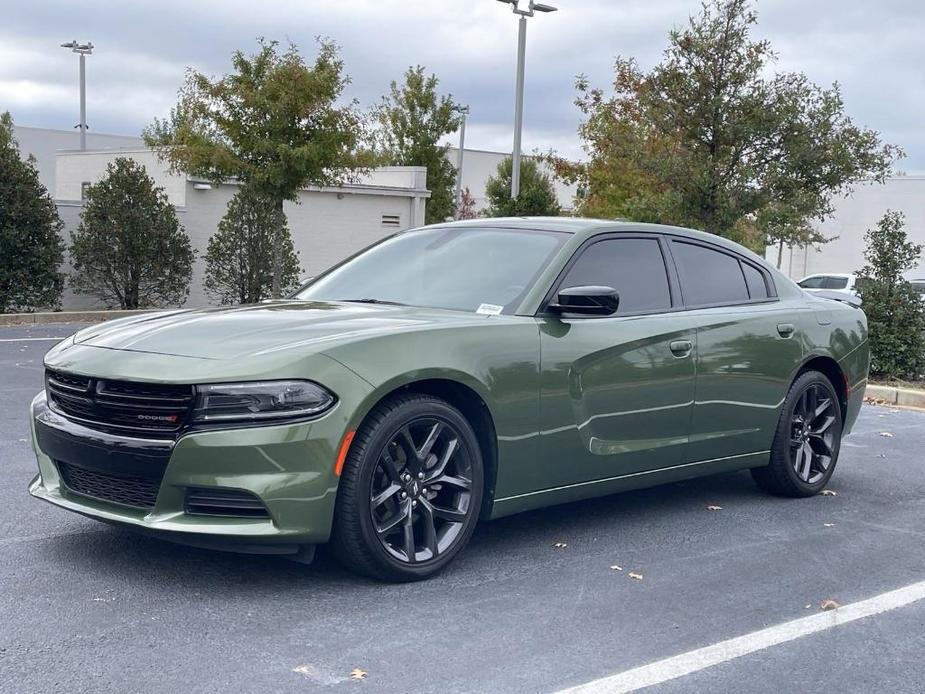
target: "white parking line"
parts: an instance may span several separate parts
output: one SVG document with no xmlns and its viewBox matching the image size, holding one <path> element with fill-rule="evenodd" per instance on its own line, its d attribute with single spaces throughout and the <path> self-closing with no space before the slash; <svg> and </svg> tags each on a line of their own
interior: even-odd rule
<svg viewBox="0 0 925 694">
<path fill-rule="evenodd" d="M 17 338 L 0 338 L 0 342 L 12 342 L 35 341 L 59 341 L 65 339 L 69 336 L 64 336 L 60 337 L 39 337 Z"/>
<path fill-rule="evenodd" d="M 688 675 L 751 653 L 858 620 L 908 605 L 925 598 L 925 581 L 917 583 L 830 611 L 820 613 L 781 624 L 658 661 L 561 691 L 557 694 L 615 694 L 634 691 Z"/>
</svg>

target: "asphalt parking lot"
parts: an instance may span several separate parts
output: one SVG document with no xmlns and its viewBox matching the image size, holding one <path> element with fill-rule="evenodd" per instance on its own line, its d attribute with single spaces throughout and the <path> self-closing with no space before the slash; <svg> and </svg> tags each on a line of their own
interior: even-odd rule
<svg viewBox="0 0 925 694">
<path fill-rule="evenodd" d="M 78 325 L 0 328 L 0 655 L 0 692 L 297 692 L 320 691 L 430 692 L 555 692 L 820 612 L 820 602 L 831 599 L 844 606 L 925 581 L 925 414 L 866 405 L 854 433 L 844 444 L 830 495 L 803 500 L 778 499 L 758 493 L 747 473 L 729 474 L 530 513 L 481 525 L 468 549 L 445 574 L 423 584 L 383 585 L 348 575 L 323 551 L 311 567 L 278 558 L 240 556 L 181 547 L 96 523 L 31 499 L 25 488 L 36 470 L 28 436 L 27 405 L 42 383 L 41 357 L 48 348 Z M 921 600 L 722 662 L 652 687 L 657 692 L 744 691 L 922 692 L 925 688 L 925 600 Z M 350 679 L 355 668 L 367 673 L 363 680 Z"/>
</svg>

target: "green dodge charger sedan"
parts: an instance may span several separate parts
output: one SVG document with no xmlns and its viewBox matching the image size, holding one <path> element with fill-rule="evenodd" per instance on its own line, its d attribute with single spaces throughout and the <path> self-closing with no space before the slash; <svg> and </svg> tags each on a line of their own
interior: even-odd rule
<svg viewBox="0 0 925 694">
<path fill-rule="evenodd" d="M 842 438 L 856 422 L 870 363 L 866 319 L 858 308 L 810 296 L 754 254 L 720 237 L 680 228 L 596 220 L 530 218 L 483 220 L 444 224 L 398 233 L 353 256 L 311 281 L 291 299 L 241 307 L 182 310 L 126 318 L 82 330 L 53 348 L 45 358 L 45 388 L 32 402 L 32 434 L 40 472 L 29 488 L 34 496 L 86 516 L 190 544 L 311 559 L 316 544 L 329 542 L 340 559 L 354 570 L 386 580 L 419 580 L 444 568 L 466 545 L 478 520 L 692 477 L 747 468 L 764 491 L 798 497 L 817 494 L 833 475 Z"/>
</svg>

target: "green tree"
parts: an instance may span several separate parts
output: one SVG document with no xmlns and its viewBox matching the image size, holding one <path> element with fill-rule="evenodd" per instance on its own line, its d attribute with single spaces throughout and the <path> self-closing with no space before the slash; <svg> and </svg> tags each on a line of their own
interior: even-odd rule
<svg viewBox="0 0 925 694">
<path fill-rule="evenodd" d="M 125 310 L 167 305 L 182 305 L 187 297 L 195 254 L 188 238 L 164 192 L 146 172 L 143 166 L 128 158 L 117 158 L 108 166 L 106 177 L 88 189 L 79 227 L 73 234 L 69 251 L 73 262 L 74 271 L 69 280 L 74 291 L 96 296 L 108 306 L 116 305 Z"/>
<path fill-rule="evenodd" d="M 608 95 L 579 78 L 577 103 L 586 117 L 579 131 L 589 160 L 577 165 L 558 159 L 560 174 L 578 182 L 588 195 L 577 203 L 581 211 L 691 226 L 759 246 L 777 244 L 801 246 L 826 241 L 809 222 L 832 214 L 831 198 L 862 178 L 883 181 L 900 149 L 882 143 L 878 133 L 855 125 L 845 113 L 839 85 L 819 89 L 803 73 L 771 72 L 776 56 L 767 41 L 755 40 L 750 34 L 758 19 L 748 0 L 708 0 L 684 28 L 672 31 L 662 62 L 645 72 L 631 59 L 617 58 L 612 94 Z"/>
<path fill-rule="evenodd" d="M 871 355 L 871 371 L 876 375 L 887 378 L 915 379 L 921 377 L 925 363 L 925 312 L 921 298 L 902 275 L 917 266 L 923 247 L 909 241 L 904 227 L 906 219 L 901 212 L 887 211 L 875 229 L 868 230 L 865 236 L 866 247 L 864 255 L 866 264 L 858 273 L 858 286 L 863 308 L 868 320 Z"/>
<path fill-rule="evenodd" d="M 554 188 L 549 176 L 541 171 L 536 161 L 532 159 L 521 159 L 520 194 L 515 200 L 510 197 L 513 160 L 509 157 L 502 160 L 497 169 L 496 176 L 490 177 L 486 185 L 486 195 L 489 204 L 488 216 L 494 217 L 517 216 L 559 216 L 561 211 Z"/>
<path fill-rule="evenodd" d="M 204 285 L 208 293 L 222 304 L 247 304 L 260 302 L 271 294 L 273 280 L 273 241 L 278 229 L 282 228 L 282 267 L 280 283 L 284 292 L 294 289 L 298 282 L 301 270 L 285 218 L 279 220 L 280 212 L 272 202 L 261 198 L 249 188 L 240 189 L 229 204 L 226 214 L 219 223 L 217 233 L 210 238 L 205 258 L 206 264 Z"/>
<path fill-rule="evenodd" d="M 353 102 L 342 106 L 337 103 L 349 81 L 335 44 L 322 41 L 313 65 L 307 66 L 295 45 L 280 53 L 277 42 L 260 39 L 258 52 L 250 57 L 237 50 L 232 57 L 233 72 L 215 80 L 190 69 L 170 118 L 156 121 L 144 131 L 145 141 L 176 170 L 218 181 L 235 179 L 253 189 L 259 196 L 272 201 L 281 214 L 284 200 L 296 200 L 298 191 L 308 185 L 339 185 L 353 169 L 364 161 L 359 149 L 364 137 L 363 124 Z M 282 288 L 284 227 L 278 226 L 274 239 L 272 296 L 278 297 Z"/>
<path fill-rule="evenodd" d="M 63 225 L 58 216 L 55 204 L 39 180 L 34 158 L 30 155 L 26 162 L 22 160 L 12 131 L 13 123 L 9 112 L 0 115 L 0 313 L 33 309 L 37 307 L 58 307 L 63 286 L 63 275 L 58 269 L 63 259 L 64 245 L 59 235 Z"/>
<path fill-rule="evenodd" d="M 451 96 L 438 94 L 439 79 L 434 75 L 425 76 L 425 67 L 417 66 L 406 71 L 403 83 L 391 82 L 389 97 L 384 97 L 376 113 L 380 126 L 380 139 L 384 159 L 389 165 L 406 166 L 423 166 L 427 168 L 427 185 L 432 194 L 426 206 L 425 221 L 429 224 L 442 221 L 453 215 L 456 170 L 447 157 L 448 145 L 439 145 L 441 138 L 459 129 L 459 119 Z"/>
</svg>

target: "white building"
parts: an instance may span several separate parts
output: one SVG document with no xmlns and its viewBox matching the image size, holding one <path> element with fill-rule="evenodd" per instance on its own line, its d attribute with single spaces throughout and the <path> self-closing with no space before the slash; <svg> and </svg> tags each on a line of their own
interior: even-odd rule
<svg viewBox="0 0 925 694">
<path fill-rule="evenodd" d="M 488 204 L 485 190 L 489 178 L 497 176 L 497 168 L 503 160 L 510 157 L 510 153 L 506 153 L 465 148 L 464 153 L 462 171 L 462 188 L 468 187 L 475 201 L 476 210 L 481 211 L 487 208 Z M 556 180 L 551 169 L 544 162 L 540 162 L 539 168 L 551 178 L 557 197 L 558 201 L 563 210 L 567 212 L 573 209 L 577 186 L 573 185 L 567 185 L 561 181 Z M 458 162 L 458 147 L 450 147 L 448 151 L 448 157 L 455 167 Z M 532 157 L 523 157 L 527 159 Z"/>
<path fill-rule="evenodd" d="M 781 270 L 797 281 L 810 274 L 828 273 L 851 273 L 864 266 L 865 232 L 874 227 L 888 209 L 905 213 L 907 235 L 912 242 L 925 245 L 925 176 L 900 176 L 890 178 L 883 184 L 868 182 L 856 185 L 847 197 L 836 200 L 834 214 L 816 227 L 832 241 L 804 249 L 784 247 Z M 907 279 L 925 278 L 925 265 L 906 273 Z M 766 258 L 773 264 L 777 265 L 778 247 L 767 248 Z"/>
<path fill-rule="evenodd" d="M 284 207 L 294 244 L 305 276 L 314 275 L 389 234 L 424 224 L 425 201 L 431 194 L 426 188 L 426 169 L 422 167 L 384 167 L 372 171 L 357 182 L 335 187 L 309 187 L 300 192 L 297 202 L 287 202 Z M 54 197 L 68 237 L 79 224 L 83 192 L 87 186 L 97 182 L 105 176 L 108 164 L 118 157 L 127 157 L 141 163 L 174 206 L 197 254 L 187 306 L 198 306 L 211 303 L 203 288 L 204 270 L 203 258 L 208 244 L 237 189 L 237 184 L 216 184 L 171 172 L 149 149 L 121 149 L 115 150 L 60 151 L 56 156 Z M 92 297 L 74 294 L 67 289 L 62 301 L 65 309 L 97 308 L 100 304 Z"/>
</svg>

